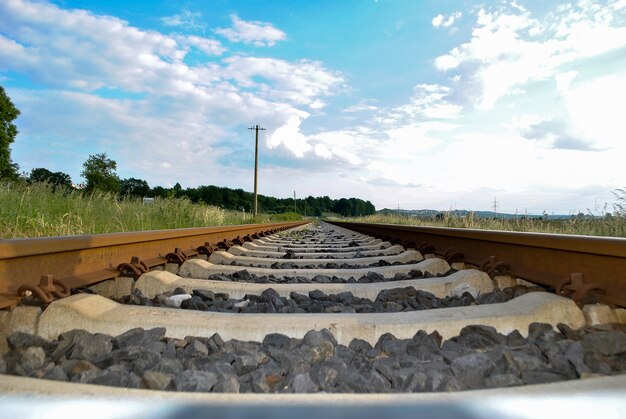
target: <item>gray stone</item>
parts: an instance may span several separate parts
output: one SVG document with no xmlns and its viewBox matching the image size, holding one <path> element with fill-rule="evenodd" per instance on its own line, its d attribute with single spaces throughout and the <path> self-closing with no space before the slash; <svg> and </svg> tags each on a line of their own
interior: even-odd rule
<svg viewBox="0 0 626 419">
<path fill-rule="evenodd" d="M 233 366 L 237 372 L 237 375 L 244 375 L 253 371 L 256 370 L 258 365 L 259 365 L 257 357 L 249 355 L 240 355 L 235 357 L 235 361 Z"/>
<path fill-rule="evenodd" d="M 561 348 L 561 341 L 558 341 L 553 345 L 546 347 L 542 350 L 543 354 L 547 359 L 550 366 L 550 370 L 563 376 L 569 379 L 577 378 L 578 376 L 575 368 L 564 355 L 564 352 Z"/>
<path fill-rule="evenodd" d="M 203 300 L 207 301 L 211 301 L 211 302 L 215 300 L 215 295 L 213 291 L 200 289 L 195 289 L 192 291 L 193 295 L 201 297 Z"/>
<path fill-rule="evenodd" d="M 201 392 L 210 392 L 218 382 L 217 376 L 215 373 L 193 370 L 187 370 L 178 374 L 174 379 L 174 386 L 178 391 Z"/>
<path fill-rule="evenodd" d="M 505 351 L 503 355 L 507 372 L 520 376 L 523 371 L 537 371 L 544 370 L 548 367 L 541 359 L 526 353 L 515 351 Z"/>
<path fill-rule="evenodd" d="M 158 327 L 153 329 L 145 330 L 142 328 L 134 328 L 112 339 L 113 344 L 118 348 L 122 348 L 130 346 L 145 346 L 154 341 L 159 341 L 163 339 L 167 329 L 163 327 Z"/>
<path fill-rule="evenodd" d="M 96 370 L 87 370 L 73 376 L 70 376 L 70 381 L 72 382 L 83 383 L 89 383 L 93 380 L 100 376 L 103 372 L 103 371 L 98 369 Z"/>
<path fill-rule="evenodd" d="M 310 299 L 308 296 L 294 292 L 291 292 L 290 294 L 290 298 L 296 302 L 297 304 L 301 304 L 306 302 L 310 300 Z"/>
<path fill-rule="evenodd" d="M 259 370 L 255 370 L 241 377 L 240 378 L 243 383 L 242 388 L 247 392 L 249 391 L 257 393 L 270 393 L 270 386 L 267 381 L 264 373 Z"/>
<path fill-rule="evenodd" d="M 280 362 L 281 367 L 293 374 L 295 374 L 309 371 L 311 367 L 311 363 L 308 348 L 299 348 L 296 350 L 287 352 L 281 357 Z"/>
<path fill-rule="evenodd" d="M 359 372 L 352 370 L 346 380 L 342 382 L 338 389 L 339 391 L 344 392 L 367 393 L 383 393 L 391 390 L 391 383 L 380 374 L 377 372 L 372 370 L 361 372 Z"/>
<path fill-rule="evenodd" d="M 209 353 L 213 354 L 221 350 L 224 346 L 224 342 L 221 337 L 218 333 L 214 333 L 206 342 L 206 345 L 209 350 Z"/>
<path fill-rule="evenodd" d="M 185 348 L 184 352 L 186 356 L 191 357 L 206 356 L 209 354 L 209 350 L 206 345 L 205 345 L 197 339 L 191 338 L 190 342 Z"/>
<path fill-rule="evenodd" d="M 240 281 L 249 282 L 252 278 L 252 276 L 246 269 L 239 271 L 232 274 L 232 277 Z"/>
<path fill-rule="evenodd" d="M 458 357 L 452 361 L 450 366 L 453 373 L 466 387 L 473 388 L 480 388 L 484 383 L 485 378 L 494 370 L 496 366 L 489 356 L 484 353 L 474 353 Z"/>
<path fill-rule="evenodd" d="M 540 384 L 553 382 L 564 381 L 565 377 L 556 373 L 547 371 L 523 371 L 522 374 L 522 380 L 527 384 Z"/>
<path fill-rule="evenodd" d="M 155 365 L 150 368 L 151 371 L 158 372 L 165 374 L 172 375 L 176 375 L 183 370 L 183 365 L 179 359 L 173 358 L 161 358 Z"/>
<path fill-rule="evenodd" d="M 291 338 L 283 334 L 276 333 L 272 333 L 265 336 L 262 343 L 262 347 L 269 348 L 271 347 L 281 349 L 289 349 L 291 346 Z"/>
<path fill-rule="evenodd" d="M 91 378 L 87 382 L 91 384 L 130 388 L 141 388 L 141 379 L 134 373 L 117 369 L 118 370 L 107 370 L 103 371 L 95 377 Z"/>
<path fill-rule="evenodd" d="M 155 371 L 145 371 L 142 377 L 142 382 L 143 386 L 149 389 L 156 390 L 168 390 L 173 382 L 172 376 L 161 372 Z"/>
<path fill-rule="evenodd" d="M 310 377 L 317 386 L 323 391 L 330 391 L 337 384 L 339 376 L 339 372 L 333 365 L 329 365 L 325 363 L 313 365 L 309 373 Z"/>
<path fill-rule="evenodd" d="M 178 308 L 182 306 L 183 302 L 187 301 L 191 299 L 192 299 L 192 295 L 188 294 L 177 294 L 166 298 L 164 301 L 164 304 L 169 307 Z"/>
<path fill-rule="evenodd" d="M 534 322 L 529 325 L 529 331 L 527 339 L 531 342 L 535 342 L 539 339 L 548 340 L 554 340 L 555 333 L 553 328 L 551 324 Z"/>
<path fill-rule="evenodd" d="M 334 337 L 326 328 L 320 331 L 316 331 L 312 330 L 306 333 L 302 340 L 302 344 L 309 362 L 318 362 L 331 356 L 334 354 L 334 349 L 337 343 Z M 310 350 L 306 351 L 305 347 Z"/>
<path fill-rule="evenodd" d="M 65 382 L 69 381 L 69 378 L 61 366 L 57 365 L 55 365 L 44 373 L 43 378 L 57 381 L 61 381 Z"/>
<path fill-rule="evenodd" d="M 88 371 L 100 371 L 100 368 L 88 361 L 82 360 L 66 360 L 60 364 L 60 365 L 64 371 L 70 378 Z"/>
<path fill-rule="evenodd" d="M 309 298 L 315 300 L 325 300 L 329 297 L 326 294 L 319 290 L 313 290 L 308 293 Z"/>
<path fill-rule="evenodd" d="M 214 392 L 225 393 L 240 393 L 240 383 L 238 377 L 234 374 L 225 374 L 219 377 L 219 381 L 213 389 Z"/>
<path fill-rule="evenodd" d="M 476 325 L 471 325 L 463 328 L 458 337 L 454 338 L 457 342 L 474 349 L 485 349 L 499 344 L 503 344 L 507 341 L 505 336 L 497 332 L 495 328 L 490 326 Z"/>
<path fill-rule="evenodd" d="M 506 387 L 523 385 L 524 381 L 516 375 L 511 373 L 506 373 L 502 374 L 493 374 L 485 380 L 485 387 Z"/>
<path fill-rule="evenodd" d="M 578 376 L 582 376 L 582 375 L 590 372 L 589 368 L 585 365 L 584 358 L 584 350 L 582 344 L 578 341 L 568 341 L 559 341 L 561 351 L 563 352 L 566 359 L 572 364 L 575 369 Z"/>
<path fill-rule="evenodd" d="M 23 348 L 21 356 L 20 364 L 23 369 L 28 372 L 36 370 L 42 367 L 44 364 L 46 356 L 45 352 L 43 348 L 39 346 L 29 346 L 24 350 Z"/>
<path fill-rule="evenodd" d="M 83 359 L 92 362 L 99 357 L 110 352 L 113 348 L 113 344 L 110 336 L 102 334 L 90 335 L 86 335 L 81 338 L 75 343 L 70 355 L 70 359 Z"/>
<path fill-rule="evenodd" d="M 476 302 L 479 304 L 487 304 L 502 303 L 508 301 L 507 295 L 500 290 L 497 289 L 493 291 L 488 293 L 478 295 L 476 298 Z"/>
<path fill-rule="evenodd" d="M 525 338 L 524 338 L 518 330 L 514 330 L 507 335 L 506 342 L 508 346 L 515 347 L 519 347 L 525 345 L 527 342 Z"/>
<path fill-rule="evenodd" d="M 582 346 L 586 352 L 593 352 L 609 356 L 614 355 L 618 355 L 626 353 L 626 334 L 614 331 L 599 331 L 601 332 L 590 333 L 584 336 L 581 341 Z"/>
<path fill-rule="evenodd" d="M 8 344 L 11 349 L 22 349 L 32 347 L 40 347 L 46 349 L 52 347 L 51 343 L 42 337 L 22 332 L 14 332 L 6 338 Z"/>
<path fill-rule="evenodd" d="M 370 271 L 365 275 L 370 281 L 375 282 L 385 281 L 384 275 L 374 271 Z"/>
<path fill-rule="evenodd" d="M 318 387 L 313 381 L 308 373 L 300 373 L 295 376 L 292 381 L 292 388 L 295 393 L 314 393 L 319 391 Z"/>
<path fill-rule="evenodd" d="M 357 352 L 363 354 L 367 353 L 368 351 L 372 349 L 372 345 L 368 342 L 364 340 L 356 338 L 353 338 L 349 345 L 349 347 L 352 351 Z"/>
<path fill-rule="evenodd" d="M 268 288 L 261 293 L 261 299 L 269 303 L 273 302 L 275 299 L 280 298 L 280 296 L 274 289 L 270 288 Z"/>
</svg>

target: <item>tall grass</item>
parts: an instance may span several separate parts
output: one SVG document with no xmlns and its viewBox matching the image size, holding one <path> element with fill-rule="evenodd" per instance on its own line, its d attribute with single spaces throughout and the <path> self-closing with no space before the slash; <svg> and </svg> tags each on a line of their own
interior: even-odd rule
<svg viewBox="0 0 626 419">
<path fill-rule="evenodd" d="M 466 216 L 460 216 L 444 212 L 441 218 L 418 218 L 405 215 L 389 215 L 377 214 L 368 216 L 343 219 L 341 221 L 348 221 L 368 223 L 397 224 L 407 225 L 496 230 L 530 232 L 539 232 L 555 234 L 562 234 L 617 237 L 626 237 L 626 215 L 616 214 L 612 216 L 574 218 L 562 220 L 542 220 L 529 218 L 505 219 L 499 218 L 495 219 L 478 218 L 471 213 Z"/>
<path fill-rule="evenodd" d="M 96 192 L 88 194 L 73 190 L 56 190 L 48 184 L 31 184 L 9 182 L 0 184 L 0 239 L 28 237 L 40 237 L 118 232 L 226 225 L 276 221 L 280 220 L 281 215 L 272 216 L 260 215 L 255 219 L 249 214 L 221 209 L 217 207 L 201 204 L 194 204 L 185 198 L 155 199 L 154 204 L 144 204 L 140 198 L 128 198 L 120 199 L 111 193 Z"/>
</svg>

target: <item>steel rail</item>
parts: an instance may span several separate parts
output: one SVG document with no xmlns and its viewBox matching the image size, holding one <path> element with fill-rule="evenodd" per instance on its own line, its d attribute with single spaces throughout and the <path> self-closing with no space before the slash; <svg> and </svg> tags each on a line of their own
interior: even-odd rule
<svg viewBox="0 0 626 419">
<path fill-rule="evenodd" d="M 215 243 L 226 240 L 300 226 L 309 223 L 300 221 L 265 224 L 257 224 L 133 232 L 41 238 L 35 238 L 0 240 L 0 308 L 11 307 L 19 302 L 18 289 L 23 286 L 28 289 L 38 286 L 43 276 L 60 280 L 70 288 L 82 287 L 120 276 L 116 266 L 122 263 L 129 263 L 134 256 L 148 267 L 166 264 L 166 255 L 178 248 L 188 255 L 195 255 L 198 247 L 208 243 Z"/>
<path fill-rule="evenodd" d="M 599 296 L 604 302 L 626 307 L 626 239 L 588 236 L 464 229 L 437 227 L 428 227 L 331 221 L 332 224 L 376 237 L 395 241 L 405 245 L 412 242 L 414 246 L 425 248 L 440 255 L 462 253 L 464 262 L 480 267 L 489 272 L 508 272 L 513 275 L 531 282 L 544 285 L 576 295 L 577 290 L 601 289 Z M 583 283 L 577 283 L 581 278 Z"/>
</svg>

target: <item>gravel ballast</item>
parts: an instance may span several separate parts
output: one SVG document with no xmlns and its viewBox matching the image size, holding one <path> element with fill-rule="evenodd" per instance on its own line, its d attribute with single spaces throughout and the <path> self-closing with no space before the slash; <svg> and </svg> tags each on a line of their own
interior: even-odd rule
<svg viewBox="0 0 626 419">
<path fill-rule="evenodd" d="M 556 332 L 549 324 L 532 323 L 526 339 L 517 330 L 505 336 L 486 326 L 467 326 L 455 337 L 443 342 L 436 332 L 429 334 L 419 330 L 411 339 L 397 339 L 391 334 L 383 334 L 374 346 L 359 339 L 352 340 L 348 346 L 340 345 L 328 330 L 310 331 L 301 339 L 275 334 L 266 335 L 262 342 L 224 341 L 217 334 L 210 337 L 165 338 L 166 328 L 134 329 L 115 337 L 75 330 L 62 334 L 54 342 L 21 332 L 10 334 L 6 340 L 10 349 L 0 360 L 0 373 L 54 380 L 122 387 L 195 392 L 260 393 L 312 393 L 319 392 L 368 393 L 453 391 L 545 383 L 626 372 L 626 326 L 611 325 L 573 330 L 561 324 Z"/>
<path fill-rule="evenodd" d="M 529 292 L 544 291 L 539 287 L 517 286 L 478 295 L 475 299 L 470 293 L 466 292 L 459 296 L 450 296 L 439 298 L 429 292 L 417 290 L 413 287 L 394 288 L 381 291 L 374 301 L 367 298 L 355 297 L 350 291 L 328 295 L 317 289 L 304 294 L 291 292 L 289 298 L 281 297 L 273 288 L 268 288 L 259 295 L 247 295 L 242 299 L 233 299 L 226 293 L 217 293 L 207 290 L 194 290 L 189 295 L 180 287 L 171 292 L 159 294 L 152 298 L 145 298 L 139 290 L 135 290 L 130 294 L 117 301 L 124 304 L 160 307 L 177 307 L 194 310 L 236 313 L 386 313 L 444 308 L 496 303 L 502 303 Z"/>
<path fill-rule="evenodd" d="M 446 277 L 458 271 L 451 268 L 448 272 L 440 274 L 433 274 L 415 269 L 411 269 L 408 273 L 396 273 L 392 278 L 387 278 L 379 272 L 371 271 L 355 280 L 355 277 L 344 278 L 334 275 L 326 275 L 320 274 L 310 278 L 302 276 L 286 276 L 264 275 L 260 276 L 249 272 L 246 268 L 231 274 L 215 274 L 208 277 L 207 279 L 231 282 L 242 282 L 276 284 L 305 283 L 368 283 L 398 281 L 413 279 Z"/>
</svg>

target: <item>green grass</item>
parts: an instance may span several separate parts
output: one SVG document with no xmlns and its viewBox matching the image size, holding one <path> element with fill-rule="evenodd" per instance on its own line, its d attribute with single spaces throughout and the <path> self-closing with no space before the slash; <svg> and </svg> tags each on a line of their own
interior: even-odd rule
<svg viewBox="0 0 626 419">
<path fill-rule="evenodd" d="M 99 192 L 85 194 L 79 191 L 56 191 L 48 184 L 35 184 L 29 185 L 17 182 L 0 183 L 0 239 L 57 236 L 166 229 L 242 224 L 257 222 L 261 223 L 296 220 L 296 214 L 276 214 L 270 216 L 261 214 L 255 219 L 249 214 L 221 209 L 217 207 L 201 204 L 194 204 L 185 198 L 155 199 L 154 204 L 144 204 L 140 198 L 132 198 L 118 199 L 115 195 Z"/>
<path fill-rule="evenodd" d="M 548 220 L 526 219 L 481 219 L 472 215 L 462 217 L 443 213 L 443 217 L 439 219 L 431 219 L 419 218 L 401 215 L 387 215 L 377 214 L 363 217 L 345 218 L 340 220 L 355 222 L 425 226 L 476 229 L 501 230 L 507 231 L 538 232 L 557 234 L 582 235 L 616 237 L 626 237 L 626 215 L 616 214 L 610 217 L 578 218 L 563 220 Z"/>
</svg>

